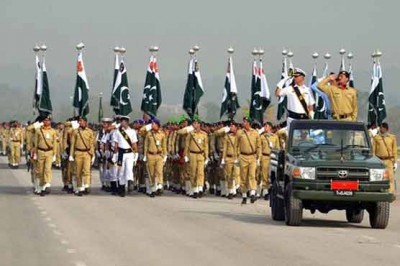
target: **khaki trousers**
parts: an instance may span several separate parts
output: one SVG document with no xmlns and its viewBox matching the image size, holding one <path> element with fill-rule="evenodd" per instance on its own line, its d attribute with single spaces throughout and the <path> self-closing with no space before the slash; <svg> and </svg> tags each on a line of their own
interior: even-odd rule
<svg viewBox="0 0 400 266">
<path fill-rule="evenodd" d="M 18 164 L 20 163 L 21 149 L 21 143 L 19 142 L 11 142 L 10 146 L 11 150 L 11 163 L 14 164 Z"/>
<path fill-rule="evenodd" d="M 395 185 L 394 168 L 393 170 L 394 165 L 392 161 L 393 160 L 387 159 L 389 160 L 383 160 L 384 163 L 388 172 L 389 172 L 389 179 L 388 177 L 390 187 L 389 188 L 389 192 L 394 194 L 395 192 Z"/>
<path fill-rule="evenodd" d="M 254 192 L 257 188 L 256 175 L 256 170 L 257 166 L 256 157 L 255 155 L 245 155 L 241 154 L 239 158 L 240 166 L 241 189 L 241 193 L 245 193 L 250 190 L 254 190 Z"/>
<path fill-rule="evenodd" d="M 192 187 L 194 190 L 194 192 L 198 192 L 199 187 L 203 187 L 204 183 L 204 177 L 205 179 L 204 173 L 205 171 L 204 166 L 205 158 L 204 160 L 204 155 L 203 153 L 199 154 L 193 153 L 189 153 L 189 159 L 190 175 L 190 179 Z"/>
<path fill-rule="evenodd" d="M 147 157 L 147 165 L 149 173 L 149 176 L 150 186 L 156 186 L 159 184 L 163 185 L 163 160 L 162 156 L 158 154 L 154 155 L 148 154 Z"/>
<path fill-rule="evenodd" d="M 76 177 L 77 187 L 79 188 L 84 186 L 82 185 L 89 186 L 90 186 L 91 182 L 91 171 L 90 173 L 91 167 L 91 157 L 89 153 L 85 152 L 75 151 L 75 157 L 74 155 L 76 170 Z"/>
<path fill-rule="evenodd" d="M 270 183 L 269 176 L 270 158 L 271 157 L 267 156 L 263 155 L 261 161 L 261 169 L 262 183 L 262 187 L 265 191 L 265 189 L 269 189 Z"/>
<path fill-rule="evenodd" d="M 44 186 L 46 184 L 50 184 L 52 180 L 52 166 L 53 154 L 53 150 L 48 151 L 44 151 L 38 150 L 37 159 L 37 170 L 36 175 L 37 173 L 37 178 L 40 179 L 40 186 Z"/>
</svg>

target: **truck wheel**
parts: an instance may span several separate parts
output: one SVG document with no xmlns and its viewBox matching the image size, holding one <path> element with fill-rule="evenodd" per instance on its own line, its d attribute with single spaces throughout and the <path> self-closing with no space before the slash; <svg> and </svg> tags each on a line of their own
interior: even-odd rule
<svg viewBox="0 0 400 266">
<path fill-rule="evenodd" d="M 370 224 L 372 228 L 381 229 L 385 229 L 387 226 L 389 221 L 390 207 L 390 203 L 388 202 L 377 202 L 368 210 L 369 212 L 369 218 Z"/>
<path fill-rule="evenodd" d="M 363 221 L 364 215 L 364 211 L 363 209 L 361 210 L 347 209 L 346 212 L 346 218 L 349 223 L 361 223 Z"/>
<path fill-rule="evenodd" d="M 271 215 L 273 220 L 277 221 L 281 221 L 285 220 L 284 203 L 284 202 L 282 199 L 278 198 L 278 186 L 274 181 L 274 183 L 271 189 L 270 203 L 271 205 Z"/>
<path fill-rule="evenodd" d="M 286 186 L 285 201 L 285 221 L 287 225 L 294 226 L 298 226 L 301 224 L 303 213 L 303 209 L 302 202 L 301 200 L 294 197 L 292 193 L 292 186 L 293 185 L 289 184 Z"/>
</svg>

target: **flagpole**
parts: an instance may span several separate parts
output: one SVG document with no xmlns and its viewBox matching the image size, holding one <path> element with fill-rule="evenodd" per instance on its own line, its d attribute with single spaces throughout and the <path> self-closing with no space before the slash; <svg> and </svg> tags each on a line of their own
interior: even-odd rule
<svg viewBox="0 0 400 266">
<path fill-rule="evenodd" d="M 331 55 L 327 52 L 324 56 L 325 61 L 326 59 L 325 63 L 325 67 L 323 75 L 324 77 L 328 76 L 329 73 L 327 73 L 328 67 L 328 61 L 331 57 Z"/>
<path fill-rule="evenodd" d="M 345 71 L 345 56 L 346 50 L 343 48 L 339 50 L 339 54 L 341 55 L 341 66 L 339 71 Z"/>
<path fill-rule="evenodd" d="M 32 104 L 33 111 L 33 115 L 35 115 L 36 111 L 35 113 L 36 103 L 36 95 L 38 83 L 37 77 L 37 73 L 36 72 L 35 83 L 36 81 L 35 88 L 33 96 L 33 106 Z M 40 48 L 37 44 L 33 47 L 33 49 L 35 56 L 35 61 L 37 56 L 38 59 L 39 58 L 39 54 Z M 38 69 L 38 67 L 36 64 L 36 69 Z"/>
<path fill-rule="evenodd" d="M 102 102 L 102 98 L 103 94 L 101 91 L 99 94 L 99 104 L 98 119 L 98 123 L 102 123 L 101 122 L 103 114 Z"/>
<path fill-rule="evenodd" d="M 232 85 L 232 81 L 231 77 L 232 73 L 230 71 L 231 67 L 232 69 L 231 63 L 232 65 L 231 59 L 232 55 L 234 52 L 234 48 L 230 47 L 227 50 L 227 51 L 229 55 L 228 59 L 229 65 L 229 72 L 230 78 L 229 76 L 230 82 L 231 86 Z M 232 93 L 230 89 L 230 96 L 229 94 L 231 107 L 230 110 L 229 118 L 232 122 L 234 118 L 234 116 L 233 111 L 235 102 L 234 104 L 232 97 Z"/>
</svg>

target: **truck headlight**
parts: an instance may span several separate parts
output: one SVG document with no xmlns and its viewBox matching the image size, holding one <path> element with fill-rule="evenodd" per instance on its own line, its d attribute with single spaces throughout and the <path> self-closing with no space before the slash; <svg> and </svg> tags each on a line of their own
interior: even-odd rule
<svg viewBox="0 0 400 266">
<path fill-rule="evenodd" d="M 389 175 L 388 171 L 385 169 L 370 169 L 370 181 L 381 181 L 387 179 Z"/>
<path fill-rule="evenodd" d="M 292 176 L 296 178 L 309 179 L 314 180 L 315 178 L 315 168 L 313 167 L 297 167 L 292 170 Z"/>
</svg>

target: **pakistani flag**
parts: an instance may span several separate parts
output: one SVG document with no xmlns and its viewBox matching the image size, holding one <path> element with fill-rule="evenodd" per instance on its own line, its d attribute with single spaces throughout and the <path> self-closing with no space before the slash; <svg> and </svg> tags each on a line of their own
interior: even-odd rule
<svg viewBox="0 0 400 266">
<path fill-rule="evenodd" d="M 162 100 L 161 89 L 157 61 L 155 56 L 151 56 L 149 63 L 149 65 L 147 70 L 141 106 L 141 110 L 145 113 L 152 117 L 156 117 L 159 106 L 160 107 Z"/>
<path fill-rule="evenodd" d="M 77 76 L 74 97 L 73 102 L 73 106 L 77 109 L 78 113 L 78 115 L 82 116 L 86 116 L 89 112 L 89 87 L 87 78 L 86 73 L 84 67 L 82 55 L 82 51 L 79 51 L 77 65 Z"/>
<path fill-rule="evenodd" d="M 228 60 L 228 65 L 223 93 L 222 101 L 221 106 L 220 117 L 221 117 L 226 114 L 228 115 L 229 119 L 233 120 L 234 117 L 238 108 L 240 108 L 238 101 L 237 94 L 237 89 L 236 82 L 233 70 L 232 59 L 230 56 Z"/>
<path fill-rule="evenodd" d="M 118 99 L 118 107 L 113 109 L 115 110 L 117 115 L 120 115 L 125 116 L 132 112 L 132 108 L 130 98 L 130 94 L 129 90 L 127 74 L 123 59 L 121 59 L 119 68 L 116 80 L 113 91 L 113 95 Z"/>
<path fill-rule="evenodd" d="M 353 72 L 352 65 L 350 62 L 349 66 L 349 70 L 348 71 L 350 75 L 349 82 L 349 86 L 353 88 L 354 88 L 354 77 Z"/>
<path fill-rule="evenodd" d="M 115 85 L 119 70 L 119 58 L 118 53 L 115 54 L 114 71 L 113 77 L 112 92 L 110 104 L 112 107 L 115 113 L 117 114 L 118 112 L 119 103 L 118 96 L 114 94 L 114 91 Z"/>
<path fill-rule="evenodd" d="M 285 113 L 286 113 L 287 107 L 287 100 L 286 96 L 282 96 L 278 98 L 277 116 L 277 120 L 281 120 Z M 283 87 L 289 86 L 291 82 L 291 79 L 288 79 L 289 77 L 287 65 L 287 58 L 285 57 L 284 56 L 283 60 L 281 76 L 281 80 L 286 79 L 284 80 L 288 80 Z M 289 69 L 289 73 L 293 71 L 293 67 L 292 62 L 290 65 L 291 69 Z"/>
<path fill-rule="evenodd" d="M 52 105 L 50 97 L 50 93 L 48 80 L 46 67 L 45 63 L 45 59 L 43 56 L 42 63 L 42 88 L 40 97 L 38 105 L 39 114 L 45 115 L 47 114 L 51 114 L 52 112 Z"/>
<path fill-rule="evenodd" d="M 325 93 L 318 89 L 317 85 L 320 80 L 323 80 L 317 78 L 317 67 L 315 63 L 314 66 L 310 83 L 310 87 L 312 90 L 316 101 L 314 113 L 314 118 L 312 119 L 328 119 L 327 107 L 327 103 L 325 102 L 329 101 L 327 96 Z"/>
<path fill-rule="evenodd" d="M 373 68 L 373 72 L 371 85 L 371 89 L 369 97 L 368 124 L 376 123 L 379 127 L 387 116 L 386 109 L 385 99 L 383 90 L 382 79 L 382 71 L 381 66 L 379 62 L 374 62 Z"/>
<path fill-rule="evenodd" d="M 204 95 L 204 89 L 198 63 L 196 59 L 191 58 L 189 62 L 188 71 L 188 76 L 184 95 L 183 104 L 183 108 L 191 119 L 192 117 L 198 113 L 198 105 L 202 96 Z"/>
<path fill-rule="evenodd" d="M 103 107 L 102 102 L 102 98 L 100 95 L 99 99 L 99 103 L 98 118 L 98 123 L 100 123 L 102 121 L 103 117 Z"/>
<path fill-rule="evenodd" d="M 35 111 L 38 107 L 40 99 L 40 97 L 42 93 L 43 86 L 42 85 L 42 73 L 41 66 L 39 58 L 39 57 L 36 53 L 36 60 L 35 64 L 36 72 L 35 83 L 35 87 L 33 101 L 33 112 L 35 115 Z"/>
<path fill-rule="evenodd" d="M 250 113 L 250 119 L 257 121 L 261 124 L 263 124 L 263 116 L 266 109 L 270 103 L 270 94 L 268 85 L 266 77 L 263 68 L 261 59 L 260 61 L 260 65 L 258 69 L 257 66 L 256 61 L 254 61 L 253 66 L 252 85 L 251 89 L 252 95 L 251 94 Z"/>
</svg>

